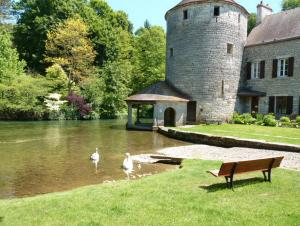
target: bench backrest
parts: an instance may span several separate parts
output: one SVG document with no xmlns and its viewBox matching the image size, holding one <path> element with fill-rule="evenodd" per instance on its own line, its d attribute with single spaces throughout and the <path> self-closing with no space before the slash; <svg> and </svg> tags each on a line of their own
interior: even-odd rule
<svg viewBox="0 0 300 226">
<path fill-rule="evenodd" d="M 271 168 L 275 168 L 279 167 L 284 157 L 275 157 L 273 158 L 261 159 L 244 161 L 232 162 L 227 163 L 223 163 L 221 167 L 219 172 L 219 176 L 230 176 L 234 168 L 234 174 L 235 174 L 258 171 L 268 170 Z"/>
</svg>

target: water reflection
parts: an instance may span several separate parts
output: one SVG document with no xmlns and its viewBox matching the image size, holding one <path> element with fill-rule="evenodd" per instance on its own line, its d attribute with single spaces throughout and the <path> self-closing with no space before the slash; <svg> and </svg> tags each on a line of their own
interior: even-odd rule
<svg viewBox="0 0 300 226">
<path fill-rule="evenodd" d="M 72 121 L 70 122 L 0 122 L 0 198 L 7 198 L 29 196 L 51 192 L 62 191 L 86 185 L 102 183 L 104 181 L 110 181 L 124 179 L 124 173 L 120 166 L 121 166 L 124 159 L 124 153 L 129 152 L 133 155 L 147 153 L 152 153 L 161 148 L 182 145 L 186 143 L 166 138 L 156 133 L 148 132 L 127 131 L 124 129 L 125 121 L 92 121 L 90 122 Z M 141 170 L 136 169 L 133 176 L 159 172 L 170 168 L 169 166 L 159 165 L 143 165 Z M 91 151 L 98 146 L 101 151 L 101 160 L 97 162 L 92 162 L 88 161 Z M 18 141 L 27 141 L 21 143 Z"/>
</svg>

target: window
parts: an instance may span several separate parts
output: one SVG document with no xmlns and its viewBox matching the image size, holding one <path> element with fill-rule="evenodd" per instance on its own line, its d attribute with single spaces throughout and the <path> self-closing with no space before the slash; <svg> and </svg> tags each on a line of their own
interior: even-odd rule
<svg viewBox="0 0 300 226">
<path fill-rule="evenodd" d="M 251 78 L 254 79 L 259 79 L 260 77 L 260 62 L 255 62 L 251 64 Z"/>
<path fill-rule="evenodd" d="M 188 10 L 184 10 L 183 13 L 183 19 L 186 20 L 188 19 Z"/>
<path fill-rule="evenodd" d="M 233 44 L 229 43 L 227 43 L 227 53 L 229 54 L 233 54 Z"/>
<path fill-rule="evenodd" d="M 241 14 L 239 14 L 238 17 L 238 23 L 242 22 L 241 21 Z"/>
<path fill-rule="evenodd" d="M 220 7 L 219 6 L 215 6 L 214 9 L 214 16 L 220 16 Z"/>
<path fill-rule="evenodd" d="M 174 56 L 174 52 L 173 48 L 170 48 L 170 57 L 173 57 Z"/>
<path fill-rule="evenodd" d="M 277 115 L 289 115 L 293 113 L 293 96 L 279 96 L 275 97 L 269 97 L 269 112 L 275 113 Z"/>
<path fill-rule="evenodd" d="M 288 72 L 289 64 L 288 66 L 289 59 L 278 59 L 278 63 L 277 68 L 278 68 L 277 73 L 277 77 L 284 77 L 288 76 Z"/>
</svg>

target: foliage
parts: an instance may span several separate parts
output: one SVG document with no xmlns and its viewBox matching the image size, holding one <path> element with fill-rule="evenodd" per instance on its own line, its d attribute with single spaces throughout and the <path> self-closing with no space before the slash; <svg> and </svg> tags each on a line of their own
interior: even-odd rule
<svg viewBox="0 0 300 226">
<path fill-rule="evenodd" d="M 249 17 L 248 18 L 248 32 L 247 32 L 249 36 L 250 33 L 256 25 L 256 20 L 257 14 L 255 13 L 251 13 Z"/>
<path fill-rule="evenodd" d="M 166 38 L 164 30 L 161 27 L 154 26 L 142 29 L 137 35 L 135 39 L 134 46 L 134 64 L 135 66 L 132 79 L 132 87 L 134 92 L 136 92 L 150 86 L 155 83 L 161 80 L 165 80 L 165 69 L 166 47 Z"/>
<path fill-rule="evenodd" d="M 68 85 L 68 78 L 66 74 L 59 64 L 55 64 L 54 65 L 46 69 L 46 76 L 45 76 L 48 82 L 48 86 L 50 90 L 50 92 L 56 92 L 66 94 Z"/>
<path fill-rule="evenodd" d="M 291 127 L 292 125 L 291 121 L 289 117 L 281 117 L 280 120 L 280 125 L 284 127 Z"/>
<path fill-rule="evenodd" d="M 79 96 L 72 92 L 68 95 L 67 99 L 68 101 L 68 107 L 64 108 L 65 112 L 66 112 L 67 118 L 71 119 L 83 119 L 91 113 L 92 111 L 91 107 L 87 104 L 83 97 Z M 71 118 L 70 117 L 71 115 Z"/>
<path fill-rule="evenodd" d="M 13 47 L 9 33 L 5 31 L 0 31 L 0 83 L 10 84 L 13 80 L 21 76 L 23 73 L 25 62 L 19 60 L 19 57 L 17 52 Z"/>
<path fill-rule="evenodd" d="M 264 125 L 263 121 L 264 117 L 264 115 L 262 114 L 258 114 L 260 113 L 256 114 L 255 118 L 256 116 L 256 120 L 255 124 L 258 125 Z"/>
<path fill-rule="evenodd" d="M 300 7 L 300 0 L 283 0 L 282 3 L 282 9 L 283 11 L 293 9 L 299 7 Z"/>
<path fill-rule="evenodd" d="M 241 115 L 237 113 L 234 113 L 232 120 L 233 123 L 236 124 L 244 124 L 248 125 L 253 124 L 256 122 L 256 119 L 252 117 L 253 116 L 249 113 L 246 113 Z"/>
<path fill-rule="evenodd" d="M 268 114 L 264 116 L 263 121 L 264 125 L 267 126 L 275 127 L 277 126 L 277 122 L 275 118 L 274 114 Z"/>
<path fill-rule="evenodd" d="M 83 80 L 84 77 L 88 77 L 93 71 L 93 67 L 92 65 L 95 59 L 95 55 L 92 44 L 88 38 L 88 29 L 81 19 L 68 19 L 63 23 L 59 24 L 57 28 L 47 34 L 46 49 L 46 56 L 45 61 L 51 63 L 57 64 L 61 66 L 67 74 L 69 83 L 68 87 L 70 92 L 71 88 L 72 82 L 78 83 Z"/>
<path fill-rule="evenodd" d="M 116 118 L 120 115 L 125 114 L 126 110 L 126 105 L 125 101 L 131 91 L 128 87 L 128 84 L 131 78 L 127 76 L 131 74 L 132 68 L 131 64 L 127 61 L 122 61 L 118 62 L 111 62 L 106 65 L 102 73 L 103 79 L 105 86 L 104 92 L 103 101 L 101 105 L 101 118 Z"/>
<path fill-rule="evenodd" d="M 29 0 L 20 0 L 16 5 L 16 9 L 20 11 L 21 13 L 16 25 L 14 38 L 20 57 L 26 61 L 30 70 L 43 73 L 45 68 L 49 66 L 44 64 L 45 45 L 47 37 L 47 33 L 60 23 L 68 18 L 73 16 L 84 8 L 84 0 Z"/>
<path fill-rule="evenodd" d="M 296 123 L 300 125 L 300 117 L 299 115 L 296 119 Z"/>
<path fill-rule="evenodd" d="M 114 61 L 118 59 L 120 54 L 124 48 L 128 48 L 131 43 L 124 45 L 120 45 L 120 37 L 125 33 L 130 36 L 132 29 L 132 25 L 128 19 L 128 15 L 121 11 L 114 12 L 110 6 L 105 1 L 101 0 L 91 0 L 89 4 L 81 14 L 84 20 L 89 26 L 91 33 L 90 37 L 95 47 L 96 52 L 96 64 L 100 66 L 104 66 L 105 62 L 109 62 Z"/>
<path fill-rule="evenodd" d="M 0 83 L 0 97 L 1 95 L 0 104 L 0 119 L 5 120 L 37 120 L 42 119 L 45 111 L 43 104 L 44 97 L 48 94 L 48 90 L 46 86 L 46 81 L 41 78 L 34 78 L 27 76 L 23 75 L 12 81 L 10 85 L 5 85 Z"/>
<path fill-rule="evenodd" d="M 103 79 L 95 76 L 88 78 L 81 83 L 81 91 L 80 89 L 81 94 L 88 103 L 90 103 L 91 106 L 94 111 L 99 113 L 100 111 L 100 107 L 103 101 L 105 85 Z"/>
</svg>

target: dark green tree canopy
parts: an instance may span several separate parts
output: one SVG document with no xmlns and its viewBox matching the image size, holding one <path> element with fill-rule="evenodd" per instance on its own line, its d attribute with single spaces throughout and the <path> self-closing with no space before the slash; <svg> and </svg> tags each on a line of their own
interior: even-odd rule
<svg viewBox="0 0 300 226">
<path fill-rule="evenodd" d="M 255 13 L 251 13 L 249 17 L 248 18 L 248 32 L 247 32 L 249 36 L 250 33 L 256 25 L 256 20 L 257 14 Z"/>
<path fill-rule="evenodd" d="M 299 7 L 300 7 L 300 0 L 283 0 L 282 3 L 282 9 L 283 11 L 293 9 Z"/>
</svg>

